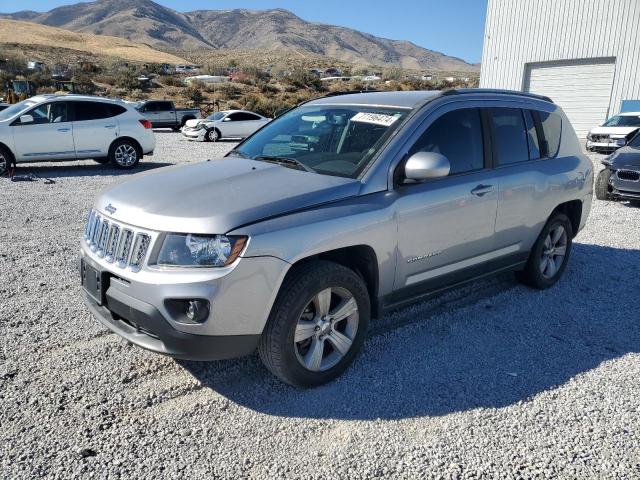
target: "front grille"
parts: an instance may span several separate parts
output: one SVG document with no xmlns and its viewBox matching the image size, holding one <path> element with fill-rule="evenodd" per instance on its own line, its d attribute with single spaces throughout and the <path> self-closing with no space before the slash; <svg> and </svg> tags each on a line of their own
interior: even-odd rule
<svg viewBox="0 0 640 480">
<path fill-rule="evenodd" d="M 146 233 L 134 231 L 107 219 L 94 210 L 90 211 L 85 230 L 84 239 L 90 250 L 100 258 L 104 258 L 109 263 L 113 263 L 120 268 L 128 268 L 135 272 L 139 271 L 142 267 L 151 243 L 151 236 Z"/>
<path fill-rule="evenodd" d="M 618 170 L 616 174 L 618 178 L 619 179 L 625 181 L 639 182 L 640 180 L 640 172 L 632 170 L 628 170 L 622 169 L 623 170 Z"/>
<path fill-rule="evenodd" d="M 598 143 L 609 143 L 610 139 L 609 135 L 597 135 L 597 134 L 591 136 L 591 141 Z"/>
</svg>

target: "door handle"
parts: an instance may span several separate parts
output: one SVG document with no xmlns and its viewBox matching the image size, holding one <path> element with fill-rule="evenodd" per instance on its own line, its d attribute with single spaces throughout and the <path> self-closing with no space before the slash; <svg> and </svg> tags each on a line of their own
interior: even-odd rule
<svg viewBox="0 0 640 480">
<path fill-rule="evenodd" d="M 61 128 L 57 130 L 60 132 L 69 132 L 70 130 L 70 128 Z"/>
<path fill-rule="evenodd" d="M 494 186 L 492 185 L 483 185 L 481 184 L 471 190 L 471 194 L 481 197 L 488 193 L 493 192 L 494 190 Z"/>
<path fill-rule="evenodd" d="M 116 125 L 106 125 L 105 128 L 109 129 L 113 129 L 116 128 Z"/>
</svg>

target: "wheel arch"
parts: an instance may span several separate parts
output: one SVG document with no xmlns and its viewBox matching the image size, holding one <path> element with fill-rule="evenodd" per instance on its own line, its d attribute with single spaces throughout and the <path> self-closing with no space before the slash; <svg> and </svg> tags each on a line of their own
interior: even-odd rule
<svg viewBox="0 0 640 480">
<path fill-rule="evenodd" d="M 108 151 L 110 153 L 115 144 L 120 141 L 124 140 L 128 140 L 132 142 L 137 149 L 138 150 L 139 158 L 142 159 L 143 157 L 143 151 L 142 147 L 138 141 L 134 138 L 129 136 L 120 136 L 113 140 L 113 141 L 110 145 Z"/>
<path fill-rule="evenodd" d="M 7 151 L 11 156 L 13 161 L 15 162 L 16 157 L 11 148 L 6 143 L 0 142 L 0 147 L 1 147 L 7 150 Z"/>
<path fill-rule="evenodd" d="M 550 217 L 557 213 L 562 213 L 566 215 L 571 222 L 573 232 L 572 233 L 573 237 L 575 237 L 579 231 L 582 215 L 583 204 L 581 200 L 572 200 L 559 204 L 551 213 Z"/>
<path fill-rule="evenodd" d="M 378 302 L 379 272 L 377 255 L 372 247 L 368 245 L 353 245 L 323 252 L 303 258 L 295 262 L 289 269 L 283 280 L 282 284 L 301 266 L 317 260 L 329 261 L 341 265 L 354 271 L 361 277 L 365 284 L 369 293 L 371 310 L 372 317 L 379 317 L 380 311 Z"/>
</svg>

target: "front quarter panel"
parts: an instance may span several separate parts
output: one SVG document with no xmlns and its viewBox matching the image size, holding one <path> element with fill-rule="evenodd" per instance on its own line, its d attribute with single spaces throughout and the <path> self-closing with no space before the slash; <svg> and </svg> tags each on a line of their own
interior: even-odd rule
<svg viewBox="0 0 640 480">
<path fill-rule="evenodd" d="M 233 235 L 247 235 L 252 239 L 242 257 L 254 257 L 267 256 L 276 257 L 292 264 L 309 257 L 340 248 L 363 245 L 371 247 L 376 255 L 379 273 L 378 296 L 392 292 L 395 271 L 397 250 L 397 222 L 394 206 L 396 194 L 392 192 L 381 192 L 334 203 L 297 213 L 265 221 L 228 232 Z"/>
</svg>

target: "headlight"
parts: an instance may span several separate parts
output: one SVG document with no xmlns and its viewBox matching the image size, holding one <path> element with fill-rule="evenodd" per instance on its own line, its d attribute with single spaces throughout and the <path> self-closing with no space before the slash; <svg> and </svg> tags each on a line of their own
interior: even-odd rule
<svg viewBox="0 0 640 480">
<path fill-rule="evenodd" d="M 157 261 L 157 265 L 168 266 L 209 267 L 221 267 L 229 265 L 235 261 L 246 244 L 247 237 L 241 236 L 210 235 L 192 234 L 167 234 L 159 253 Z"/>
</svg>

